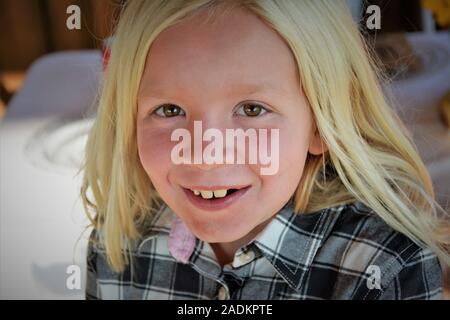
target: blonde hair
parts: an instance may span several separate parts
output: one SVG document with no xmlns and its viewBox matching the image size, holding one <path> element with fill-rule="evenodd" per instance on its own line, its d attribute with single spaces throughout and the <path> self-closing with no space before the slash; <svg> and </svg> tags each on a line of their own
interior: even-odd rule
<svg viewBox="0 0 450 320">
<path fill-rule="evenodd" d="M 124 7 L 114 36 L 109 63 L 99 102 L 98 113 L 88 139 L 81 195 L 85 209 L 95 228 L 100 228 L 109 263 L 115 271 L 122 271 L 130 259 L 127 255 L 132 242 L 141 236 L 143 221 L 157 209 L 161 202 L 138 158 L 136 135 L 137 94 L 148 51 L 152 43 L 163 30 L 202 10 L 209 12 L 207 23 L 239 6 L 250 10 L 275 30 L 288 44 L 297 62 L 302 86 L 311 106 L 317 127 L 328 151 L 318 156 L 308 154 L 301 180 L 294 196 L 296 212 L 306 213 L 341 204 L 360 201 L 372 209 L 387 223 L 419 244 L 429 247 L 449 266 L 450 258 L 446 247 L 449 242 L 449 230 L 445 212 L 435 201 L 430 177 L 401 121 L 388 104 L 380 87 L 380 80 L 375 62 L 348 10 L 345 1 L 252 0 L 236 1 L 199 0 L 188 1 L 184 0 L 158 1 L 132 0 Z M 94 199 L 90 200 L 88 194 L 89 189 Z"/>
</svg>

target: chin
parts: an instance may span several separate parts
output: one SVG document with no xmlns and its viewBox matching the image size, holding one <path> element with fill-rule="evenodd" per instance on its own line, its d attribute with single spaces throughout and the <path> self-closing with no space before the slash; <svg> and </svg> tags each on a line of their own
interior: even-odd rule
<svg viewBox="0 0 450 320">
<path fill-rule="evenodd" d="M 243 237 L 248 234 L 251 230 L 241 232 L 237 232 L 238 230 L 231 228 L 232 232 L 227 228 L 225 231 L 222 226 L 215 227 L 211 229 L 212 226 L 203 227 L 196 225 L 192 230 L 196 237 L 203 241 L 210 243 L 226 243 L 235 241 Z"/>
</svg>

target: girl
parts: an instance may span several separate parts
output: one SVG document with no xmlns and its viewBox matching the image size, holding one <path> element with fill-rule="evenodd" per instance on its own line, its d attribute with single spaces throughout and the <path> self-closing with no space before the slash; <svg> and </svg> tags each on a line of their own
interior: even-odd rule
<svg viewBox="0 0 450 320">
<path fill-rule="evenodd" d="M 241 1 L 195 0 L 148 1 L 134 0 L 125 5 L 116 31 L 99 104 L 98 114 L 87 143 L 84 181 L 81 192 L 85 207 L 94 227 L 89 243 L 86 297 L 114 299 L 434 299 L 442 296 L 441 268 L 437 256 L 447 266 L 450 262 L 448 225 L 433 197 L 432 184 L 424 166 L 396 116 L 384 99 L 372 60 L 344 2 L 328 1 L 247 0 Z M 219 144 L 217 133 L 230 131 L 245 133 L 248 144 L 266 142 L 279 158 L 274 174 L 262 174 L 263 161 L 251 162 L 249 153 L 225 141 Z M 174 161 L 180 142 L 183 146 L 182 158 L 193 159 L 196 148 L 204 149 L 199 161 Z M 218 156 L 230 152 L 244 154 L 243 162 L 221 162 Z M 200 142 L 194 132 L 199 124 L 204 132 Z M 278 135 L 262 135 L 271 131 Z M 218 143 L 212 148 L 207 142 Z"/>
</svg>

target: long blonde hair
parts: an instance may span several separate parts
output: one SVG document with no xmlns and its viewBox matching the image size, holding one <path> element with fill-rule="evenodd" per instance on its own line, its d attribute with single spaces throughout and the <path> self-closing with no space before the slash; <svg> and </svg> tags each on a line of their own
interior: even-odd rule
<svg viewBox="0 0 450 320">
<path fill-rule="evenodd" d="M 395 229 L 403 233 L 419 244 L 430 247 L 449 266 L 450 258 L 447 249 L 450 241 L 447 214 L 435 201 L 431 179 L 412 142 L 398 117 L 388 104 L 380 87 L 381 80 L 371 53 L 349 12 L 345 1 L 253 0 L 234 1 L 202 0 L 181 0 L 161 1 L 132 0 L 125 5 L 115 32 L 110 59 L 100 97 L 97 117 L 88 138 L 81 195 L 85 209 L 95 228 L 100 229 L 109 262 L 114 271 L 122 271 L 129 262 L 128 252 L 132 242 L 141 236 L 143 221 L 157 209 L 161 202 L 138 158 L 136 135 L 137 94 L 149 48 L 158 35 L 167 28 L 202 10 L 209 12 L 207 24 L 219 14 L 225 14 L 237 6 L 244 7 L 256 14 L 279 34 L 289 46 L 297 62 L 302 86 L 310 104 L 318 130 L 329 151 L 319 156 L 308 155 L 301 180 L 294 196 L 296 211 L 300 213 L 314 212 L 324 208 L 356 201 L 362 201 Z"/>
</svg>

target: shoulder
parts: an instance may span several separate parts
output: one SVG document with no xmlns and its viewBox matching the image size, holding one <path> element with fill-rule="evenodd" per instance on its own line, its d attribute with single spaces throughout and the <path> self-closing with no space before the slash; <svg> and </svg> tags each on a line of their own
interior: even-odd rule
<svg viewBox="0 0 450 320">
<path fill-rule="evenodd" d="M 316 259 L 318 263 L 325 263 L 335 266 L 339 271 L 340 277 L 347 280 L 347 285 L 350 281 L 353 287 L 351 291 L 352 297 L 348 298 L 364 299 L 377 298 L 395 282 L 399 285 L 409 282 L 411 286 L 421 287 L 424 292 L 440 286 L 440 266 L 436 257 L 429 249 L 417 244 L 405 235 L 391 227 L 370 208 L 359 201 L 345 206 L 318 254 Z M 371 279 L 375 281 L 373 286 L 367 284 Z M 343 284 L 338 283 L 337 287 Z"/>
<path fill-rule="evenodd" d="M 360 202 L 356 202 L 345 206 L 335 224 L 333 230 L 330 235 L 331 240 L 335 240 L 342 247 L 346 248 L 346 255 L 356 251 L 362 253 L 366 256 L 371 253 L 391 258 L 395 257 L 399 261 L 407 261 L 416 254 L 423 248 L 401 232 L 397 231 L 386 222 L 372 209 Z"/>
<path fill-rule="evenodd" d="M 125 247 L 133 253 L 137 253 L 134 251 L 139 251 L 148 242 L 160 236 L 168 236 L 170 232 L 172 224 L 176 216 L 174 212 L 163 202 L 160 207 L 154 210 L 154 212 L 148 214 L 136 226 L 139 232 L 139 237 L 133 241 L 124 239 L 120 244 L 124 249 L 127 242 L 128 246 Z M 105 231 L 103 227 L 93 228 L 91 231 L 88 242 L 88 252 L 105 252 Z"/>
</svg>

